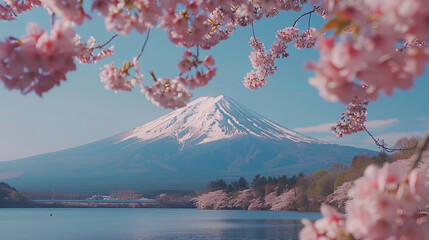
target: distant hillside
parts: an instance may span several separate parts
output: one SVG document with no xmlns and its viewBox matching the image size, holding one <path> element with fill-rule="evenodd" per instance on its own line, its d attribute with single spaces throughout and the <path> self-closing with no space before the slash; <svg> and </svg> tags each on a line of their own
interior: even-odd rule
<svg viewBox="0 0 429 240">
<path fill-rule="evenodd" d="M 0 208 L 8 208 L 27 207 L 31 205 L 31 204 L 29 200 L 17 191 L 17 190 L 6 183 L 2 182 L 0 182 Z"/>
</svg>

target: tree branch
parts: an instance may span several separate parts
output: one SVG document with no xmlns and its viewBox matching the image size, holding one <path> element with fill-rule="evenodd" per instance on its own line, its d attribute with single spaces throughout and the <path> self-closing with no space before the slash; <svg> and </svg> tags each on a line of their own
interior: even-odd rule
<svg viewBox="0 0 429 240">
<path fill-rule="evenodd" d="M 51 20 L 51 28 L 54 24 L 55 20 L 55 13 L 52 13 Z"/>
<path fill-rule="evenodd" d="M 312 13 L 316 11 L 315 10 L 316 8 L 314 9 L 313 10 L 303 14 L 298 17 L 294 22 L 292 26 L 293 27 L 295 27 L 298 21 L 303 17 L 310 14 L 310 17 Z"/>
<path fill-rule="evenodd" d="M 383 140 L 375 139 L 375 138 L 369 131 L 365 126 L 364 129 L 367 133 L 372 139 L 376 145 L 382 149 L 387 152 L 402 151 L 412 150 L 416 148 L 417 146 L 417 145 L 411 148 L 393 148 L 387 147 Z"/>
<path fill-rule="evenodd" d="M 251 26 L 253 37 L 255 40 L 256 38 L 254 28 L 253 22 L 252 21 Z"/>
<path fill-rule="evenodd" d="M 96 47 L 96 48 L 100 48 L 100 49 L 107 45 L 108 44 L 115 38 L 118 36 L 118 33 L 117 33 L 111 37 L 108 41 L 101 45 Z"/>
<path fill-rule="evenodd" d="M 144 50 L 149 38 L 150 33 L 150 29 L 147 31 L 146 38 L 143 45 L 141 50 L 138 56 L 137 55 L 137 59 L 138 61 L 141 56 Z"/>
</svg>

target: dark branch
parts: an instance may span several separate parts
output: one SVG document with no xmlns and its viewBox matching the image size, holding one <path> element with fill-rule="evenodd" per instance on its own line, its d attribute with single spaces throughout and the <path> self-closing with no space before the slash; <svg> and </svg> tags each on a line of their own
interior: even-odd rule
<svg viewBox="0 0 429 240">
<path fill-rule="evenodd" d="M 254 28 L 253 22 L 252 21 L 251 26 L 252 30 L 253 38 L 256 39 Z"/>
<path fill-rule="evenodd" d="M 415 149 L 417 146 L 417 145 L 413 147 L 409 148 L 391 148 L 386 145 L 383 140 L 375 139 L 375 137 L 370 133 L 366 127 L 364 127 L 364 129 L 367 133 L 372 139 L 376 145 L 382 149 L 387 152 L 402 151 L 406 151 Z"/>
<path fill-rule="evenodd" d="M 143 45 L 141 50 L 138 56 L 137 55 L 137 59 L 138 61 L 141 56 L 144 50 L 149 38 L 150 33 L 150 29 L 147 31 L 146 38 Z"/>
<path fill-rule="evenodd" d="M 100 48 L 100 49 L 107 45 L 108 44 L 115 38 L 118 36 L 118 33 L 117 33 L 111 37 L 108 41 L 101 45 L 95 48 Z"/>
<path fill-rule="evenodd" d="M 152 70 L 149 72 L 151 76 L 153 81 L 156 83 L 157 81 L 157 79 L 153 71 Z"/>
<path fill-rule="evenodd" d="M 52 13 L 51 20 L 51 26 L 53 26 L 55 21 L 55 13 Z"/>
<path fill-rule="evenodd" d="M 298 21 L 303 17 L 310 14 L 310 17 L 312 13 L 316 11 L 315 10 L 316 8 L 314 9 L 313 10 L 303 14 L 296 19 L 293 24 L 292 27 L 295 27 Z"/>
</svg>

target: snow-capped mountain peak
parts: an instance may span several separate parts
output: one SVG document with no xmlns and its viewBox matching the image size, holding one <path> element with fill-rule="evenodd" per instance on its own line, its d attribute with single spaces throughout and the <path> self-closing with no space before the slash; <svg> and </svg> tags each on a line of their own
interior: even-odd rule
<svg viewBox="0 0 429 240">
<path fill-rule="evenodd" d="M 183 147 L 187 145 L 195 145 L 246 135 L 253 135 L 260 138 L 283 139 L 289 139 L 295 142 L 320 143 L 325 143 L 319 140 L 307 137 L 274 123 L 260 115 L 252 111 L 228 97 L 221 95 L 216 97 L 201 97 L 188 104 L 186 107 L 178 109 L 170 113 L 148 123 L 138 127 L 121 135 L 121 142 L 133 138 L 137 138 L 141 141 L 147 141 L 152 142 L 167 137 L 171 137 L 177 140 Z"/>
</svg>

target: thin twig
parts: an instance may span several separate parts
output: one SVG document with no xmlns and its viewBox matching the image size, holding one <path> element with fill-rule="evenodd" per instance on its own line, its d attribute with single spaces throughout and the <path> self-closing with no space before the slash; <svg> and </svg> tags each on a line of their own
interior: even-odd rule
<svg viewBox="0 0 429 240">
<path fill-rule="evenodd" d="M 138 61 L 141 56 L 144 50 L 149 38 L 150 33 L 150 29 L 147 31 L 146 38 L 143 45 L 141 50 L 138 56 L 137 55 L 137 59 Z"/>
<path fill-rule="evenodd" d="M 118 36 L 118 33 L 117 33 L 111 37 L 108 41 L 101 45 L 96 48 L 100 48 L 101 49 L 102 48 L 111 42 L 112 40 Z"/>
<path fill-rule="evenodd" d="M 311 19 L 312 13 L 309 14 L 308 25 L 308 29 L 310 29 Z"/>
<path fill-rule="evenodd" d="M 303 14 L 296 19 L 293 24 L 292 27 L 295 27 L 297 23 L 302 17 L 310 14 L 310 17 L 312 13 L 316 11 L 315 10 L 314 8 L 313 10 Z"/>
<path fill-rule="evenodd" d="M 54 20 L 55 22 L 54 18 L 55 20 L 55 13 L 52 13 L 51 20 L 51 26 L 55 25 L 54 24 Z"/>
<path fill-rule="evenodd" d="M 157 79 L 152 69 L 150 72 L 149 72 L 151 76 L 153 81 L 156 83 L 157 81 Z"/>
<path fill-rule="evenodd" d="M 256 39 L 254 28 L 253 22 L 252 21 L 251 26 L 252 30 L 253 38 Z"/>
<path fill-rule="evenodd" d="M 380 142 L 379 139 L 375 139 L 375 137 L 370 133 L 366 127 L 364 127 L 364 129 L 367 133 L 370 136 L 377 146 L 381 148 L 387 152 L 402 151 L 412 150 L 416 148 L 417 146 L 417 145 L 413 147 L 409 148 L 390 148 L 386 146 L 386 144 Z"/>
<path fill-rule="evenodd" d="M 411 165 L 411 170 L 417 167 L 422 157 L 423 152 L 429 145 L 429 129 L 423 138 L 420 142 L 420 143 L 417 148 L 415 155 L 415 159 L 412 166 Z"/>
</svg>

